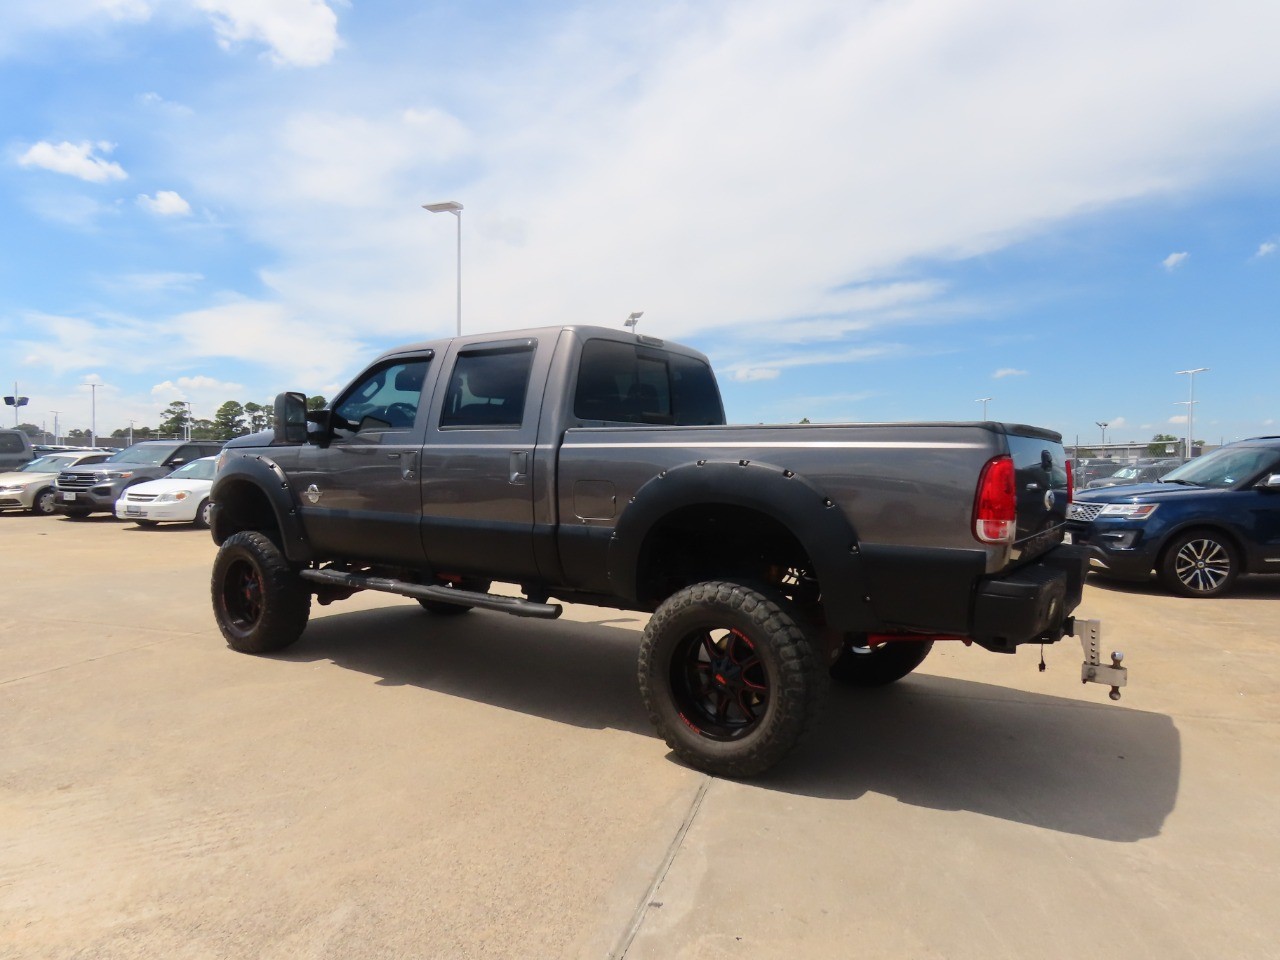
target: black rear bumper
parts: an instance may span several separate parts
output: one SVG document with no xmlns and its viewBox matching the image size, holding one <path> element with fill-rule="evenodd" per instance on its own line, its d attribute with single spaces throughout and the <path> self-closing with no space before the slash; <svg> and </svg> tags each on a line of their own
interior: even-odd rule
<svg viewBox="0 0 1280 960">
<path fill-rule="evenodd" d="M 1067 619 L 1080 603 L 1089 554 L 1085 547 L 1061 545 L 1029 564 L 1002 576 L 980 581 L 975 601 L 971 635 L 975 643 L 989 650 L 1012 653 L 1019 644 L 1055 642 L 1064 636 Z"/>
</svg>

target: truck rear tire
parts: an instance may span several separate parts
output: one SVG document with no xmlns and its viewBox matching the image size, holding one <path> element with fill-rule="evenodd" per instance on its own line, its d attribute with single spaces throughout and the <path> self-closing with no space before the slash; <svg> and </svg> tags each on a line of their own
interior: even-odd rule
<svg viewBox="0 0 1280 960">
<path fill-rule="evenodd" d="M 641 645 L 638 671 L 641 694 L 653 725 L 674 753 L 688 765 L 718 776 L 747 777 L 767 771 L 794 748 L 819 715 L 830 682 L 811 642 L 784 600 L 735 582 L 704 582 L 682 589 L 663 602 L 651 618 Z"/>
<path fill-rule="evenodd" d="M 297 640 L 305 628 L 309 615 L 311 595 L 274 542 L 263 534 L 244 530 L 228 538 L 221 546 L 215 560 L 211 583 L 213 607 L 218 626 L 229 646 L 242 653 L 268 653 L 286 648 Z"/>
<path fill-rule="evenodd" d="M 890 642 L 869 648 L 854 648 L 847 643 L 829 672 L 832 678 L 844 685 L 867 688 L 887 685 L 903 678 L 916 669 L 924 660 L 932 649 L 933 640 L 907 640 Z"/>
</svg>

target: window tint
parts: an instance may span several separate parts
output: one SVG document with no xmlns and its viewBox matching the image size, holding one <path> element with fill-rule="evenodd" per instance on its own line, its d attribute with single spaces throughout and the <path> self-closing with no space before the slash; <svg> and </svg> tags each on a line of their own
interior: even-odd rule
<svg viewBox="0 0 1280 960">
<path fill-rule="evenodd" d="M 423 359 L 389 363 L 376 368 L 368 374 L 347 393 L 334 409 L 335 414 L 346 421 L 356 431 L 412 428 L 416 418 L 429 360 Z"/>
<path fill-rule="evenodd" d="M 0 433 L 0 452 L 7 453 L 23 452 L 25 448 L 19 436 L 14 433 Z"/>
<path fill-rule="evenodd" d="M 441 427 L 519 427 L 523 421 L 526 395 L 534 351 L 530 346 L 511 350 L 464 352 L 459 355 L 451 377 L 441 417 Z"/>
<path fill-rule="evenodd" d="M 714 379 L 707 365 L 695 359 L 615 341 L 596 339 L 587 342 L 583 348 L 574 403 L 574 415 L 582 419 L 658 424 L 702 425 L 723 423 L 723 413 Z"/>
</svg>

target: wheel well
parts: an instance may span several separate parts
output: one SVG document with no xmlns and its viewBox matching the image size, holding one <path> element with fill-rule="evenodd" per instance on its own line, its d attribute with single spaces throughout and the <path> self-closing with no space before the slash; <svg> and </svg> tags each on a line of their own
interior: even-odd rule
<svg viewBox="0 0 1280 960">
<path fill-rule="evenodd" d="M 221 486 L 215 501 L 218 509 L 217 539 L 221 542 L 238 532 L 247 531 L 261 532 L 279 545 L 280 531 L 278 519 L 267 495 L 256 485 L 247 481 L 232 481 Z"/>
<path fill-rule="evenodd" d="M 687 585 L 710 580 L 727 579 L 778 587 L 787 571 L 802 571 L 811 579 L 815 573 L 804 547 L 784 524 L 768 515 L 749 508 L 720 504 L 700 504 L 677 509 L 664 517 L 651 528 L 640 551 L 637 567 L 637 597 L 643 603 L 654 605 Z M 817 583 L 809 578 L 809 588 L 816 600 Z"/>
</svg>

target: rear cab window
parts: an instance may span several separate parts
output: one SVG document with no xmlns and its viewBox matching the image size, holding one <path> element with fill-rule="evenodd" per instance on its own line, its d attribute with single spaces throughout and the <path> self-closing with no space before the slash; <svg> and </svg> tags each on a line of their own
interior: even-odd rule
<svg viewBox="0 0 1280 960">
<path fill-rule="evenodd" d="M 724 423 L 723 408 L 714 376 L 706 363 L 698 359 L 649 346 L 602 339 L 590 339 L 583 344 L 574 396 L 574 416 L 581 420 L 661 425 L 718 425 Z"/>
</svg>

